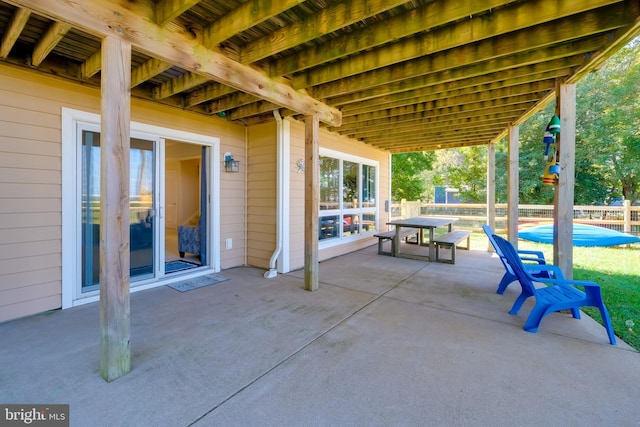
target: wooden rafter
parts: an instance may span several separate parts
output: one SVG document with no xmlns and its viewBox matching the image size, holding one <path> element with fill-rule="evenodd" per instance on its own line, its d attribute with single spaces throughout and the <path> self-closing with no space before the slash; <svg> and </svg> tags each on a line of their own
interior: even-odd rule
<svg viewBox="0 0 640 427">
<path fill-rule="evenodd" d="M 142 83 L 171 68 L 171 64 L 161 60 L 154 58 L 152 58 L 132 70 L 131 82 L 132 88 Z"/>
<path fill-rule="evenodd" d="M 445 120 L 459 119 L 460 120 L 472 120 L 476 117 L 485 116 L 491 116 L 506 113 L 510 113 L 521 114 L 533 105 L 531 97 L 521 98 L 521 102 L 512 103 L 503 106 L 498 101 L 491 104 L 485 102 L 476 104 L 468 105 L 464 109 L 460 106 L 451 107 L 433 110 L 423 111 L 403 115 L 362 121 L 360 126 L 347 126 L 339 129 L 347 134 L 355 132 L 354 130 L 365 128 L 387 127 L 387 129 L 391 129 L 413 123 L 425 124 L 425 126 L 431 126 L 435 123 Z"/>
<path fill-rule="evenodd" d="M 240 62 L 247 64 L 252 63 L 274 54 L 282 52 L 316 38 L 321 35 L 325 35 L 372 16 L 383 12 L 406 2 L 402 0 L 387 1 L 383 0 L 370 0 L 366 2 L 359 0 L 349 0 L 337 4 L 309 17 L 305 20 L 288 26 L 248 44 L 242 49 Z"/>
<path fill-rule="evenodd" d="M 245 30 L 257 22 L 261 22 L 282 12 L 298 4 L 304 0 L 290 0 L 275 2 L 266 2 L 259 0 L 252 0 L 240 6 L 211 24 L 203 32 L 203 45 L 207 48 L 213 48 L 221 42 L 237 33 Z M 156 92 L 156 96 L 160 99 L 168 97 L 180 92 L 191 89 L 207 82 L 209 79 L 193 72 L 189 72 L 184 75 L 163 83 L 161 88 Z"/>
<path fill-rule="evenodd" d="M 161 26 L 163 26 L 200 2 L 202 0 L 158 0 L 155 5 L 156 23 Z"/>
<path fill-rule="evenodd" d="M 535 94 L 527 93 L 522 95 L 508 96 L 498 99 L 488 99 L 484 100 L 479 98 L 475 100 L 470 97 L 464 101 L 465 105 L 457 104 L 452 101 L 446 104 L 440 104 L 428 102 L 391 109 L 387 111 L 367 113 L 345 118 L 345 124 L 368 121 L 382 120 L 396 116 L 410 116 L 414 114 L 425 113 L 430 116 L 437 115 L 441 116 L 448 114 L 444 112 L 448 110 L 455 114 L 476 110 L 482 110 L 490 107 L 499 106 L 507 106 L 524 102 L 535 102 L 538 98 Z"/>
<path fill-rule="evenodd" d="M 391 85 L 408 79 L 423 78 L 432 84 L 437 82 L 432 74 L 437 73 L 441 76 L 446 76 L 445 82 L 449 82 L 456 76 L 469 78 L 481 76 L 490 73 L 504 72 L 513 68 L 531 65 L 552 60 L 591 52 L 599 48 L 606 36 L 593 39 L 579 40 L 574 42 L 556 45 L 552 53 L 544 49 L 538 49 L 531 52 L 514 53 L 496 58 L 485 57 L 475 49 L 464 47 L 457 49 L 457 54 L 449 53 L 443 53 L 432 55 L 413 61 L 409 64 L 400 64 L 390 67 L 365 73 L 359 76 L 348 78 L 316 87 L 311 91 L 316 98 L 329 99 L 362 91 L 372 91 L 380 86 Z M 465 69 L 460 72 L 459 68 Z"/>
<path fill-rule="evenodd" d="M 235 92 L 235 89 L 218 83 L 213 83 L 205 86 L 192 92 L 186 96 L 185 104 L 190 107 L 203 103 L 209 100 L 220 98 Z"/>
<path fill-rule="evenodd" d="M 303 2 L 305 0 L 282 0 L 276 1 L 250 0 L 233 10 L 204 29 L 203 36 L 204 37 L 203 44 L 210 48 L 215 46 L 225 40 L 289 9 Z"/>
<path fill-rule="evenodd" d="M 391 132 L 389 126 L 373 126 L 339 133 L 355 139 L 364 139 L 370 136 L 377 135 L 384 133 L 396 135 L 401 132 L 423 132 L 426 127 L 432 130 L 437 130 L 444 129 L 448 130 L 455 129 L 463 129 L 488 123 L 494 126 L 500 122 L 511 123 L 523 110 L 509 110 L 494 114 L 479 114 L 475 116 L 464 118 L 457 117 L 446 120 L 436 120 L 430 121 L 426 120 L 422 122 L 410 121 L 399 122 L 394 124 Z"/>
<path fill-rule="evenodd" d="M 101 51 L 100 49 L 97 51 L 81 64 L 80 70 L 81 78 L 83 79 L 87 79 L 91 77 L 99 72 L 101 68 Z"/>
<path fill-rule="evenodd" d="M 51 24 L 46 32 L 36 45 L 32 55 L 32 65 L 39 66 L 46 57 L 55 47 L 71 28 L 71 25 L 63 22 L 56 21 Z"/>
<path fill-rule="evenodd" d="M 190 72 L 189 72 L 170 80 L 166 81 L 154 90 L 154 98 L 159 99 L 163 99 L 176 94 L 206 83 L 211 79 L 206 76 Z"/>
<path fill-rule="evenodd" d="M 430 2 L 420 8 L 409 11 L 373 25 L 332 39 L 325 44 L 307 49 L 296 55 L 288 56 L 273 62 L 270 67 L 272 75 L 286 75 L 323 64 L 330 61 L 364 52 L 376 47 L 385 45 L 403 39 L 407 40 L 409 36 L 421 33 L 448 23 L 466 19 L 471 16 L 513 2 L 513 0 L 487 0 L 482 2 L 461 2 L 453 7 L 447 2 Z"/>
<path fill-rule="evenodd" d="M 548 73 L 541 74 L 537 76 L 525 76 L 520 78 L 498 81 L 478 86 L 464 87 L 460 89 L 456 88 L 457 85 L 439 85 L 409 92 L 405 92 L 380 99 L 355 104 L 342 108 L 343 118 L 354 115 L 430 101 L 453 99 L 462 99 L 466 96 L 478 94 L 488 97 L 499 97 L 508 92 L 512 95 L 516 93 L 524 93 L 525 91 L 536 92 L 553 89 L 555 80 L 570 73 L 569 68 Z"/>
<path fill-rule="evenodd" d="M 338 126 L 341 122 L 341 112 L 307 95 L 297 92 L 289 86 L 271 79 L 255 69 L 240 64 L 219 53 L 206 48 L 200 43 L 187 37 L 179 32 L 159 26 L 142 14 L 134 13 L 125 5 L 104 0 L 96 0 L 82 4 L 70 3 L 63 0 L 50 0 L 46 2 L 35 0 L 12 0 L 12 2 L 64 22 L 68 25 L 72 24 L 88 32 L 102 37 L 112 36 L 127 40 L 138 49 L 166 62 L 175 64 L 186 70 L 205 76 L 210 79 L 227 85 L 303 114 L 313 115 L 323 122 Z"/>
<path fill-rule="evenodd" d="M 563 32 L 572 37 L 578 34 L 592 34 L 603 29 L 602 23 L 594 19 L 601 11 L 590 11 L 591 8 L 608 4 L 609 0 L 597 0 L 574 2 L 553 2 L 539 0 L 521 3 L 517 3 L 512 7 L 506 7 L 491 14 L 487 17 L 481 16 L 425 33 L 418 37 L 406 38 L 394 43 L 350 57 L 342 61 L 337 61 L 294 76 L 294 88 L 314 86 L 368 71 L 374 68 L 380 68 L 411 60 L 423 56 L 425 52 L 433 53 L 491 39 L 491 43 L 483 43 L 477 49 L 493 56 L 501 56 L 500 50 L 505 48 L 531 45 L 532 32 L 535 32 L 539 43 L 549 44 L 551 38 L 556 41 L 564 37 L 558 35 Z M 571 19 L 556 19 L 586 10 L 579 25 Z M 611 18 L 610 28 L 615 28 L 626 24 Z M 625 9 L 615 4 L 609 13 L 618 12 Z M 501 39 L 498 35 L 505 35 L 502 41 L 495 41 Z"/>
<path fill-rule="evenodd" d="M 31 14 L 30 10 L 22 8 L 17 8 L 2 36 L 0 47 L 0 58 L 6 58 L 19 37 Z"/>
<path fill-rule="evenodd" d="M 207 104 L 207 107 L 210 113 L 212 114 L 238 108 L 242 106 L 251 104 L 260 101 L 255 96 L 241 92 L 237 92 L 222 98 L 218 99 Z"/>
</svg>

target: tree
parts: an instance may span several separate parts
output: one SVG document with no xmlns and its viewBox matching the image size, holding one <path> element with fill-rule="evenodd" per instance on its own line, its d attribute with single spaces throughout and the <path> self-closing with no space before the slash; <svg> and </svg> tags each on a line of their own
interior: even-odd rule
<svg viewBox="0 0 640 427">
<path fill-rule="evenodd" d="M 392 200 L 399 200 L 403 199 L 412 200 L 417 200 L 421 198 L 425 190 L 425 182 L 421 175 L 423 171 L 432 169 L 435 158 L 434 152 L 417 152 L 413 153 L 394 154 L 392 157 Z"/>
<path fill-rule="evenodd" d="M 638 98 L 640 91 L 640 39 L 636 39 L 607 61 L 601 70 L 588 75 L 576 85 L 577 98 L 576 115 L 575 204 L 604 205 L 622 197 L 633 202 L 640 200 L 640 105 Z M 520 175 L 519 200 L 524 204 L 551 204 L 553 200 L 553 187 L 543 185 L 541 179 L 545 166 L 543 155 L 544 145 L 542 141 L 545 129 L 555 110 L 555 103 L 550 103 L 544 110 L 533 116 L 520 127 L 519 167 Z M 501 172 L 507 163 L 507 143 L 497 145 L 496 158 L 496 197 L 498 202 L 503 202 L 506 194 L 506 174 Z"/>
<path fill-rule="evenodd" d="M 637 38 L 607 61 L 601 70 L 588 76 L 576 86 L 579 99 L 577 111 L 577 142 L 580 146 L 581 160 L 587 167 L 580 171 L 588 175 L 587 170 L 591 171 L 593 184 L 606 191 L 603 202 L 609 203 L 621 196 L 633 203 L 640 200 L 640 106 L 638 99 L 640 92 L 640 39 Z"/>
<path fill-rule="evenodd" d="M 486 201 L 486 180 L 487 150 L 486 146 L 475 146 L 456 149 L 461 159 L 460 164 L 450 167 L 449 172 L 449 184 L 453 187 L 458 189 L 460 198 L 462 201 L 470 203 L 478 203 Z"/>
</svg>

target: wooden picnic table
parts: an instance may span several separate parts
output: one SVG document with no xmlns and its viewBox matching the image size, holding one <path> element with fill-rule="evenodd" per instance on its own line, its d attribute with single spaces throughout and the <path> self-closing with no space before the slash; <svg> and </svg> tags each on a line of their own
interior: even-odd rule
<svg viewBox="0 0 640 427">
<path fill-rule="evenodd" d="M 394 238 L 395 242 L 393 246 L 393 256 L 400 257 L 423 259 L 424 257 L 416 255 L 405 254 L 401 254 L 400 250 L 401 230 L 403 227 L 420 229 L 418 236 L 418 244 L 422 246 L 428 245 L 429 249 L 428 260 L 435 260 L 435 246 L 433 243 L 435 228 L 440 227 L 447 226 L 449 232 L 451 232 L 453 223 L 457 221 L 457 218 L 430 217 L 425 216 L 396 220 L 386 223 L 395 226 L 396 233 Z M 423 232 L 425 229 L 429 230 L 429 240 L 425 244 Z"/>
</svg>

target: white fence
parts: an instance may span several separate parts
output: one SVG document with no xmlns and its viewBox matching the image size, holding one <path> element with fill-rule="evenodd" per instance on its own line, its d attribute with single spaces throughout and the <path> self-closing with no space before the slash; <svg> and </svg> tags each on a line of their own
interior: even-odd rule
<svg viewBox="0 0 640 427">
<path fill-rule="evenodd" d="M 456 227 L 472 229 L 480 229 L 482 224 L 486 223 L 487 215 L 487 204 L 446 204 L 424 203 L 417 201 L 404 201 L 391 203 L 391 218 L 395 219 L 419 216 L 438 216 L 459 218 Z M 622 206 L 574 206 L 574 222 L 599 226 L 635 235 L 640 235 L 640 206 L 632 206 L 626 201 Z M 553 221 L 553 205 L 520 205 L 518 209 L 519 225 L 536 225 Z M 495 204 L 496 221 L 495 230 L 506 230 L 507 218 L 507 204 Z"/>
</svg>

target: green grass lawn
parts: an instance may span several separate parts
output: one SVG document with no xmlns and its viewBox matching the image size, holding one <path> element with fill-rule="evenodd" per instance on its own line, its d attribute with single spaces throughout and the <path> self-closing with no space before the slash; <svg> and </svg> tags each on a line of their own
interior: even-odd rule
<svg viewBox="0 0 640 427">
<path fill-rule="evenodd" d="M 611 317 L 615 334 L 635 349 L 640 351 L 640 244 L 633 244 L 629 249 L 625 246 L 611 247 L 574 247 L 573 257 L 574 261 L 574 280 L 591 280 L 601 285 L 603 299 Z M 538 250 L 544 252 L 547 260 L 553 261 L 553 245 L 543 244 L 520 240 L 518 245 L 519 249 Z M 471 245 L 473 249 L 486 249 L 488 242 L 483 232 L 474 232 L 472 236 Z M 586 307 L 582 310 L 601 323 L 601 318 L 597 309 Z"/>
</svg>

